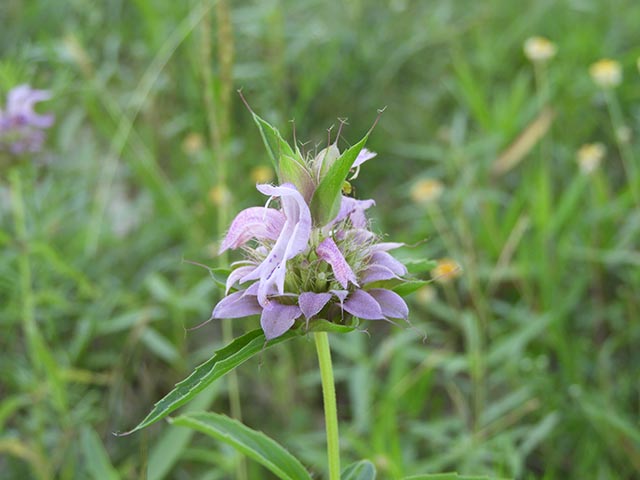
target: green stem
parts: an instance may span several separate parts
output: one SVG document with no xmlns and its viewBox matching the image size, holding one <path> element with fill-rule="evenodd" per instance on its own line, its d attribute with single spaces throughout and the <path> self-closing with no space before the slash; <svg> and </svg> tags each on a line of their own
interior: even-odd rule
<svg viewBox="0 0 640 480">
<path fill-rule="evenodd" d="M 619 151 L 622 162 L 623 169 L 626 176 L 633 199 L 636 204 L 640 206 L 640 189 L 638 186 L 638 176 L 637 167 L 635 166 L 633 153 L 628 143 L 620 138 L 620 132 L 625 126 L 624 117 L 617 97 L 613 91 L 607 90 L 604 93 L 607 107 L 613 129 L 614 138 Z"/>
<path fill-rule="evenodd" d="M 329 472 L 329 480 L 340 480 L 340 460 L 339 439 L 337 409 L 334 379 L 332 365 L 329 341 L 327 332 L 315 332 L 314 336 L 318 357 L 321 376 L 325 417 L 327 441 L 327 448 Z"/>
</svg>

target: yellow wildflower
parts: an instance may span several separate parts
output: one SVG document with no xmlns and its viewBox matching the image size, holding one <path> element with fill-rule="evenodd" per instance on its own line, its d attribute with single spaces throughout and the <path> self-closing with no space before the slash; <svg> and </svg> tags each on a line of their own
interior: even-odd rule
<svg viewBox="0 0 640 480">
<path fill-rule="evenodd" d="M 444 258 L 439 260 L 438 261 L 436 267 L 431 271 L 431 275 L 436 282 L 443 283 L 448 283 L 452 280 L 459 277 L 461 275 L 462 269 L 460 265 L 454 260 L 449 258 Z"/>
<path fill-rule="evenodd" d="M 595 84 L 601 88 L 606 89 L 617 87 L 622 82 L 622 72 L 621 65 L 617 61 L 610 59 L 602 59 L 590 65 L 589 72 Z"/>
<path fill-rule="evenodd" d="M 195 154 L 202 150 L 204 146 L 204 137 L 199 133 L 192 132 L 187 135 L 184 139 L 182 143 L 182 148 L 185 153 L 191 155 Z"/>
<path fill-rule="evenodd" d="M 523 49 L 526 57 L 533 62 L 545 62 L 555 56 L 557 49 L 554 43 L 544 37 L 538 36 L 528 38 L 525 42 Z"/>
<path fill-rule="evenodd" d="M 584 144 L 577 152 L 577 160 L 580 170 L 584 174 L 590 174 L 598 168 L 606 153 L 606 147 L 601 143 Z"/>
<path fill-rule="evenodd" d="M 443 184 L 439 181 L 435 179 L 422 179 L 415 183 L 411 189 L 410 194 L 413 201 L 418 204 L 426 204 L 437 200 L 442 195 L 444 188 Z"/>
</svg>

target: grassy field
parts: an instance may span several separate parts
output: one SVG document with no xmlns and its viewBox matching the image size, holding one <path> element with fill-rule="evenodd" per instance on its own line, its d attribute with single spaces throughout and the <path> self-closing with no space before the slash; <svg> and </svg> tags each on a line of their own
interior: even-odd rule
<svg viewBox="0 0 640 480">
<path fill-rule="evenodd" d="M 387 107 L 367 146 L 378 153 L 353 183 L 358 198 L 375 198 L 374 229 L 413 246 L 405 257 L 453 260 L 460 266 L 409 297 L 412 329 L 381 323 L 366 324 L 369 334 L 331 335 L 337 381 L 343 462 L 370 458 L 382 479 L 445 471 L 523 479 L 631 479 L 640 476 L 640 199 L 640 3 L 634 0 L 446 1 L 379 0 L 334 2 L 279 0 L 228 2 L 2 0 L 0 8 L 0 108 L 9 89 L 24 82 L 53 93 L 37 110 L 57 115 L 41 153 L 0 156 L 0 477 L 8 479 L 236 479 L 238 455 L 214 440 L 164 422 L 125 438 L 111 433 L 131 429 L 173 385 L 225 343 L 221 322 L 184 332 L 206 319 L 222 294 L 205 269 L 186 261 L 215 266 L 226 262 L 215 254 L 228 223 L 239 210 L 265 201 L 253 185 L 274 179 L 260 136 L 235 90 L 241 89 L 253 109 L 291 138 L 293 132 L 311 150 L 326 145 L 327 129 L 348 117 L 343 146 L 358 141 L 374 121 L 377 109 Z M 322 398 L 313 342 L 302 338 L 264 352 L 237 370 L 237 382 L 216 382 L 185 408 L 229 413 L 239 398 L 244 423 L 279 440 L 321 479 L 326 475 Z M 590 77 L 589 67 L 603 57 L 618 61 L 624 74 L 618 87 L 602 88 Z M 558 51 L 548 62 L 531 63 L 522 51 L 527 37 L 549 37 Z M 234 336 L 258 327 L 256 318 L 232 321 Z M 274 478 L 255 463 L 247 462 L 248 479 Z M 596 153 L 601 163 L 590 169 L 584 157 Z"/>
</svg>

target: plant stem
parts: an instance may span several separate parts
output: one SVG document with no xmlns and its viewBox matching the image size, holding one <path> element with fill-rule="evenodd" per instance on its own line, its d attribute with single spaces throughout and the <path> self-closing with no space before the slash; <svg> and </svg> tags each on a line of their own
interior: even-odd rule
<svg viewBox="0 0 640 480">
<path fill-rule="evenodd" d="M 337 409 L 334 379 L 331 357 L 329 341 L 327 332 L 315 332 L 314 337 L 317 351 L 322 383 L 323 396 L 327 441 L 327 449 L 329 472 L 329 480 L 340 480 L 340 460 L 339 439 Z"/>
</svg>

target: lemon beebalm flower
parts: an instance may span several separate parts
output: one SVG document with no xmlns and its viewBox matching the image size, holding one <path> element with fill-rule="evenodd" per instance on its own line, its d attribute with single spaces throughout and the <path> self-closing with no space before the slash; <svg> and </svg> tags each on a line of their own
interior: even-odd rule
<svg viewBox="0 0 640 480">
<path fill-rule="evenodd" d="M 421 179 L 412 186 L 410 193 L 413 201 L 418 204 L 427 204 L 435 201 L 439 199 L 444 191 L 444 187 L 442 183 L 435 179 Z"/>
<path fill-rule="evenodd" d="M 436 267 L 430 272 L 434 280 L 438 282 L 443 284 L 448 283 L 461 275 L 462 271 L 461 266 L 454 260 L 449 258 L 445 258 L 438 260 Z"/>
<path fill-rule="evenodd" d="M 539 36 L 529 37 L 525 42 L 523 49 L 526 57 L 532 62 L 537 63 L 535 62 L 543 63 L 554 57 L 557 51 L 555 44 L 546 38 Z"/>
<path fill-rule="evenodd" d="M 622 81 L 622 69 L 620 63 L 611 59 L 602 59 L 590 65 L 589 72 L 595 84 L 599 87 L 605 89 L 616 88 Z"/>
<path fill-rule="evenodd" d="M 601 143 L 584 144 L 577 152 L 577 160 L 581 173 L 588 175 L 595 171 L 599 166 L 606 154 L 606 147 Z"/>
</svg>

